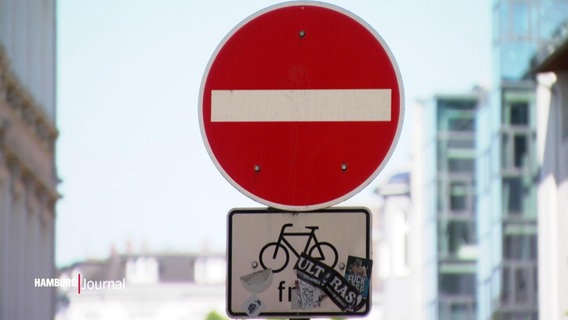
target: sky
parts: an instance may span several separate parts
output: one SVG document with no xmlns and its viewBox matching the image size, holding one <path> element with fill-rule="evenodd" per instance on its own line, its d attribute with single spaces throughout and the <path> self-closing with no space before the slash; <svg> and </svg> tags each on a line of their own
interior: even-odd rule
<svg viewBox="0 0 568 320">
<path fill-rule="evenodd" d="M 119 252 L 195 252 L 205 249 L 218 252 L 226 250 L 226 214 L 233 208 L 264 206 L 241 194 L 224 179 L 211 160 L 204 145 L 198 122 L 199 89 L 209 59 L 223 38 L 243 20 L 256 12 L 282 1 L 120 0 L 58 0 L 57 122 L 60 133 L 57 145 L 57 167 L 60 180 L 59 191 L 62 196 L 57 205 L 56 262 L 60 266 L 87 259 L 107 258 L 113 248 Z M 394 154 L 376 180 L 358 194 L 341 205 L 374 205 L 377 200 L 372 189 L 398 170 L 405 169 L 412 159 L 412 129 L 414 103 L 438 93 L 467 92 L 476 84 L 489 85 L 491 65 L 491 1 L 451 0 L 351 0 L 328 2 L 351 12 L 365 21 L 379 33 L 396 59 L 402 78 L 405 96 L 405 123 Z"/>
</svg>

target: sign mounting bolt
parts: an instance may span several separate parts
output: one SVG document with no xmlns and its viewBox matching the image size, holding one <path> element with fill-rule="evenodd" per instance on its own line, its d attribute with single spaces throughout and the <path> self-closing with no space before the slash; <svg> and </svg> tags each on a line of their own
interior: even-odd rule
<svg viewBox="0 0 568 320">
<path fill-rule="evenodd" d="M 300 30 L 298 34 L 300 38 L 304 38 L 306 34 L 304 30 Z"/>
<path fill-rule="evenodd" d="M 256 172 L 260 172 L 261 168 L 260 165 L 256 164 L 254 166 L 254 171 Z"/>
<path fill-rule="evenodd" d="M 343 162 L 341 165 L 341 170 L 344 172 L 346 172 L 348 168 L 348 167 L 347 163 Z"/>
</svg>

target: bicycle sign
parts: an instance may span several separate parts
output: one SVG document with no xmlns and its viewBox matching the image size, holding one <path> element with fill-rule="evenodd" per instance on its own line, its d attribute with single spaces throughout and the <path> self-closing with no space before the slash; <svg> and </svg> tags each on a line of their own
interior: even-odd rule
<svg viewBox="0 0 568 320">
<path fill-rule="evenodd" d="M 308 212 L 291 213 L 269 208 L 255 209 L 233 209 L 228 216 L 228 240 L 227 313 L 232 317 L 238 318 L 261 317 L 294 317 L 366 315 L 370 309 L 370 288 L 372 264 L 371 256 L 370 211 L 365 208 L 334 208 Z"/>
<path fill-rule="evenodd" d="M 271 242 L 262 247 L 259 256 L 260 265 L 265 269 L 271 269 L 273 273 L 278 273 L 288 266 L 290 257 L 289 250 L 294 254 L 296 258 L 300 258 L 300 254 L 290 243 L 287 237 L 307 237 L 308 239 L 302 252 L 318 260 L 323 260 L 331 268 L 335 267 L 338 255 L 337 250 L 333 245 L 327 242 L 319 242 L 315 234 L 319 227 L 317 226 L 305 226 L 311 232 L 286 232 L 286 229 L 294 225 L 291 223 L 287 223 L 282 226 L 280 234 L 276 242 Z"/>
</svg>

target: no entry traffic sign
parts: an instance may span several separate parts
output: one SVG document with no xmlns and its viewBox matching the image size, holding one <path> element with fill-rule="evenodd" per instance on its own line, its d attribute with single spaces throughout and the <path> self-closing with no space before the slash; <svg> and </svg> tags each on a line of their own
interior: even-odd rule
<svg viewBox="0 0 568 320">
<path fill-rule="evenodd" d="M 353 14 L 335 6 L 314 2 L 293 2 L 270 7 L 251 16 L 230 32 L 215 51 L 204 74 L 200 94 L 199 116 L 202 134 L 208 151 L 217 168 L 232 185 L 251 198 L 272 207 L 295 211 L 306 211 L 327 207 L 351 197 L 370 183 L 378 174 L 393 151 L 402 126 L 403 112 L 402 82 L 396 63 L 381 37 L 369 26 Z"/>
</svg>

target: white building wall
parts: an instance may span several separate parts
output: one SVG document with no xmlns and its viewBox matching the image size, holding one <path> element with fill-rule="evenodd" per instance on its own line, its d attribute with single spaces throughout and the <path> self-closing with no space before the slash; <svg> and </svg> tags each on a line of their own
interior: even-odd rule
<svg viewBox="0 0 568 320">
<path fill-rule="evenodd" d="M 0 150 L 0 285 L 0 319 L 27 320 L 49 320 L 53 319 L 54 303 L 53 289 L 47 288 L 34 288 L 34 278 L 50 278 L 55 276 L 54 261 L 54 231 L 52 227 L 54 218 L 53 211 L 49 207 L 53 205 L 53 201 L 39 201 L 46 196 L 37 196 L 43 192 L 36 189 L 34 181 L 30 178 L 26 177 L 12 160 L 6 161 L 4 150 Z"/>
<path fill-rule="evenodd" d="M 58 135 L 55 125 L 55 0 L 0 0 L 0 319 L 20 320 L 52 320 L 54 315 L 54 291 L 49 288 L 34 288 L 34 278 L 55 276 L 54 255 L 54 210 L 58 195 L 56 190 L 57 178 L 55 167 L 55 141 Z"/>
<path fill-rule="evenodd" d="M 56 92 L 55 88 L 56 66 L 56 26 L 55 22 L 56 8 L 55 0 L 0 0 L 0 41 L 10 62 L 12 69 L 21 85 L 29 90 L 35 101 L 43 110 L 51 121 L 55 121 L 55 98 Z"/>
<path fill-rule="evenodd" d="M 417 240 L 415 245 L 417 254 L 416 259 L 417 268 L 416 270 L 420 285 L 416 289 L 419 296 L 419 319 L 426 319 L 427 305 L 426 287 L 427 275 L 427 264 L 426 257 L 428 253 L 426 243 L 433 240 L 427 238 L 427 234 L 425 234 L 426 226 L 426 208 L 427 202 L 425 198 L 426 174 L 426 147 L 427 139 L 425 136 L 425 117 L 426 111 L 423 103 L 417 103 L 415 106 L 415 117 L 413 135 L 415 141 L 412 152 L 413 156 L 411 175 L 411 189 L 413 209 L 413 213 L 416 217 L 414 222 Z"/>
<path fill-rule="evenodd" d="M 421 284 L 422 283 L 421 260 L 422 249 L 421 244 L 421 235 L 418 218 L 412 210 L 411 200 L 408 195 L 387 197 L 382 213 L 384 219 L 380 222 L 384 224 L 382 230 L 384 234 L 381 253 L 378 258 L 378 262 L 385 263 L 386 270 L 381 274 L 382 290 L 382 307 L 385 320 L 420 320 L 423 316 Z"/>
<path fill-rule="evenodd" d="M 59 288 L 61 294 L 65 296 L 69 304 L 60 308 L 55 316 L 55 320 L 127 320 L 134 319 L 157 320 L 165 319 L 194 320 L 205 319 L 210 312 L 215 312 L 224 317 L 226 307 L 225 276 L 219 277 L 219 273 L 226 275 L 226 259 L 220 255 L 205 255 L 195 258 L 193 267 L 188 264 L 177 265 L 194 271 L 193 280 L 184 279 L 176 281 L 160 279 L 159 272 L 160 267 L 168 268 L 168 265 L 160 265 L 160 259 L 155 256 L 148 256 L 130 257 L 123 262 L 125 270 L 124 277 L 124 286 L 102 289 L 82 288 L 80 295 L 75 287 Z M 87 275 L 81 270 L 83 265 L 79 264 L 61 275 L 61 279 L 76 279 L 79 273 L 85 276 L 81 281 L 86 281 Z"/>
<path fill-rule="evenodd" d="M 10 177 L 6 166 L 0 165 L 0 256 L 3 260 L 3 263 L 0 263 L 0 319 L 7 319 L 8 312 L 7 308 L 11 303 L 12 296 L 11 296 L 9 279 L 15 264 L 6 262 L 11 255 L 12 246 L 9 240 L 11 237 L 11 217 L 10 212 L 11 204 Z M 2 159 L 0 153 L 0 163 L 3 163 Z"/>
<path fill-rule="evenodd" d="M 82 291 L 80 295 L 75 292 L 68 293 L 69 307 L 56 315 L 55 320 L 124 320 L 137 319 L 158 320 L 167 319 L 196 320 L 205 319 L 208 313 L 214 311 L 224 317 L 225 310 L 225 288 L 224 284 L 208 285 L 203 285 L 184 283 L 163 284 L 157 283 L 155 284 L 127 284 L 124 290 Z"/>
<path fill-rule="evenodd" d="M 541 176 L 538 192 L 538 203 L 539 237 L 538 241 L 539 263 L 539 318 L 553 320 L 568 319 L 568 245 L 568 210 L 568 106 L 568 71 L 555 74 L 551 73 L 538 74 L 537 105 L 538 118 L 537 135 L 538 160 L 541 166 Z"/>
</svg>

